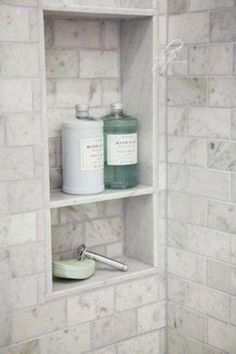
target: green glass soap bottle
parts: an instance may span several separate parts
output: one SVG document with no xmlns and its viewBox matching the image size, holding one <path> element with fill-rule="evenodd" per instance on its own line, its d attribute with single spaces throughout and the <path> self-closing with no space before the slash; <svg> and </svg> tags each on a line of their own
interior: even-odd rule
<svg viewBox="0 0 236 354">
<path fill-rule="evenodd" d="M 102 118 L 104 122 L 104 149 L 105 171 L 104 169 L 105 177 L 105 187 L 113 189 L 124 189 L 133 187 L 138 184 L 138 121 L 136 118 L 126 115 L 123 110 L 123 105 L 120 103 L 115 103 L 111 105 L 111 112 Z"/>
</svg>

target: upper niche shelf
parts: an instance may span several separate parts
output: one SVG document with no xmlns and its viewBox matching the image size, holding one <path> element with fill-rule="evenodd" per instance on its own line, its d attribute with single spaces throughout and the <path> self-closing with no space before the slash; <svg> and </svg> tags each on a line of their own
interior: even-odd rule
<svg viewBox="0 0 236 354">
<path fill-rule="evenodd" d="M 81 7 L 59 6 L 52 6 L 44 5 L 43 10 L 46 15 L 58 16 L 62 16 L 65 18 L 66 16 L 73 17 L 87 17 L 85 18 L 92 17 L 100 18 L 121 19 L 137 19 L 146 17 L 150 17 L 154 16 L 154 10 L 150 9 L 139 9 L 131 8 L 133 9 L 119 8 L 108 8 L 86 7 Z"/>
<path fill-rule="evenodd" d="M 153 194 L 154 188 L 150 186 L 142 185 L 138 185 L 138 186 L 130 189 L 122 190 L 115 190 L 107 189 L 102 193 L 91 195 L 71 195 L 63 193 L 61 190 L 55 190 L 51 192 L 50 208 L 55 208 L 76 205 L 85 204 L 94 202 L 98 202 L 118 199 Z"/>
</svg>

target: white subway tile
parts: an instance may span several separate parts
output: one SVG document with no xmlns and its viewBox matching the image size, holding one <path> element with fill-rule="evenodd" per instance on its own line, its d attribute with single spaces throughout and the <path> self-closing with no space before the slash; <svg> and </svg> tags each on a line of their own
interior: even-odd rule
<svg viewBox="0 0 236 354">
<path fill-rule="evenodd" d="M 90 349 L 90 328 L 88 323 L 82 326 L 69 328 L 51 335 L 44 337 L 40 338 L 39 341 L 40 353 L 45 354 L 52 354 L 81 353 L 86 351 Z"/>
<path fill-rule="evenodd" d="M 117 78 L 119 75 L 119 60 L 118 53 L 114 51 L 80 51 L 80 78 Z"/>
<path fill-rule="evenodd" d="M 0 109 L 5 112 L 27 112 L 32 111 L 32 94 L 31 81 L 28 79 L 5 79 L 1 81 L 0 90 Z"/>
<path fill-rule="evenodd" d="M 207 102 L 207 80 L 204 78 L 177 78 L 171 77 L 168 81 L 168 97 L 169 105 L 174 105 L 181 106 L 179 105 L 205 106 Z M 191 31 L 192 33 L 195 31 Z"/>
<path fill-rule="evenodd" d="M 86 221 L 85 224 L 85 231 L 84 231 L 86 243 L 88 246 L 92 246 L 119 241 L 122 239 L 123 231 L 123 222 L 121 217 L 111 217 L 113 218 L 96 220 Z"/>
<path fill-rule="evenodd" d="M 117 21 L 111 21 L 107 20 L 102 23 L 102 48 L 107 49 L 118 49 L 120 46 L 120 23 Z"/>
<path fill-rule="evenodd" d="M 215 318 L 226 322 L 228 321 L 229 305 L 229 297 L 212 289 L 207 288 L 197 284 L 192 283 L 188 283 L 186 287 L 186 298 L 185 305 L 190 308 L 194 310 Z"/>
<path fill-rule="evenodd" d="M 208 227 L 210 227 L 214 229 L 232 233 L 236 233 L 236 221 L 234 216 L 235 214 L 235 207 L 233 204 L 229 204 L 220 202 L 209 201 L 208 204 Z"/>
<path fill-rule="evenodd" d="M 8 43 L 0 45 L 0 51 L 2 56 L 1 61 L 2 66 L 5 77 L 37 77 L 39 74 L 39 50 L 37 44 L 23 43 Z"/>
<path fill-rule="evenodd" d="M 75 206 L 69 206 L 64 208 L 60 208 L 59 210 L 60 216 L 60 220 L 61 224 L 74 223 L 72 224 L 77 223 L 81 221 L 90 221 L 91 219 L 95 219 L 104 217 L 104 203 L 100 202 L 96 203 L 92 203 Z"/>
<path fill-rule="evenodd" d="M 58 147 L 59 139 L 51 139 L 53 138 L 49 139 L 49 164 L 50 168 L 54 168 L 59 167 L 58 162 Z"/>
<path fill-rule="evenodd" d="M 57 95 L 56 99 L 58 108 L 74 108 L 78 101 L 82 104 L 88 104 L 91 106 L 100 106 L 102 98 L 102 91 L 100 82 L 93 80 L 80 80 L 67 79 L 63 80 L 58 80 L 56 84 L 56 91 Z"/>
<path fill-rule="evenodd" d="M 116 298 L 116 311 L 123 311 L 132 308 L 147 304 L 158 300 L 158 286 L 157 277 L 154 276 L 118 285 L 115 290 Z"/>
<path fill-rule="evenodd" d="M 169 301 L 172 302 L 182 305 L 184 305 L 185 301 L 185 281 L 177 277 L 171 276 L 173 275 L 168 274 L 168 280 L 167 278 L 168 284 L 168 294 L 167 296 Z"/>
<path fill-rule="evenodd" d="M 209 286 L 214 288 L 232 295 L 236 295 L 236 267 L 234 266 L 214 261 L 208 260 L 208 272 L 207 278 L 208 278 L 207 282 Z"/>
<path fill-rule="evenodd" d="M 169 199 L 168 208 L 168 217 L 177 220 L 177 221 L 191 223 L 201 225 L 203 226 L 206 225 L 207 213 L 207 208 L 206 201 L 204 198 L 187 194 L 169 191 L 168 196 L 168 201 Z"/>
<path fill-rule="evenodd" d="M 236 174 L 232 174 L 231 177 L 231 182 L 232 180 L 231 185 L 231 197 L 233 202 L 235 202 L 236 200 Z"/>
<path fill-rule="evenodd" d="M 184 354 L 185 352 L 185 337 L 168 328 L 167 337 L 168 335 L 168 354 Z"/>
<path fill-rule="evenodd" d="M 232 125 L 231 129 L 232 139 L 236 139 L 236 110 L 233 110 L 232 113 Z"/>
<path fill-rule="evenodd" d="M 112 346 L 107 346 L 101 349 L 95 350 L 91 352 L 86 353 L 88 354 L 117 354 L 116 350 L 116 346 L 114 345 L 110 345 Z"/>
<path fill-rule="evenodd" d="M 50 189 L 52 190 L 57 189 L 61 189 L 62 187 L 62 173 L 61 169 L 51 169 L 50 172 Z"/>
<path fill-rule="evenodd" d="M 187 115 L 186 108 L 184 107 L 168 107 L 168 134 L 173 135 L 186 135 L 187 133 L 188 124 L 187 119 Z"/>
<path fill-rule="evenodd" d="M 83 47 L 88 48 L 98 48 L 100 45 L 100 21 L 76 20 L 64 20 L 56 19 L 54 22 L 54 39 L 55 47 L 69 48 L 79 48 Z"/>
<path fill-rule="evenodd" d="M 6 348 L 2 349 L 0 352 L 2 354 L 22 354 L 26 353 L 33 354 L 40 354 L 39 350 L 39 345 L 38 340 L 32 340 L 34 341 L 27 342 L 13 346 Z"/>
<path fill-rule="evenodd" d="M 62 109 L 61 108 L 57 109 L 48 110 L 47 112 L 48 126 L 48 132 L 49 138 L 61 137 L 61 132 L 62 122 L 67 120 L 71 120 L 75 118 L 75 111 L 74 106 L 72 101 L 70 108 Z M 65 104 L 64 100 L 62 96 L 63 91 L 63 87 L 61 87 L 61 96 L 62 104 Z M 75 97 L 73 97 L 74 101 L 75 103 Z M 68 90 L 69 92 L 69 88 L 68 86 Z M 68 91 L 68 95 L 69 97 L 69 93 Z"/>
<path fill-rule="evenodd" d="M 9 260 L 13 277 L 20 277 L 33 274 L 39 273 L 45 271 L 46 266 L 45 253 L 45 243 L 28 243 L 30 244 L 23 245 L 16 248 L 9 249 Z"/>
<path fill-rule="evenodd" d="M 219 75 L 228 75 L 232 74 L 233 62 L 233 49 L 232 44 L 228 43 L 224 44 L 219 44 L 211 46 L 209 46 L 209 72 L 210 74 Z"/>
<path fill-rule="evenodd" d="M 208 321 L 208 343 L 213 346 L 220 349 L 230 353 L 231 354 L 235 354 L 236 352 L 236 328 L 232 326 L 230 326 L 226 324 L 209 318 Z"/>
<path fill-rule="evenodd" d="M 171 163 L 169 164 L 168 165 L 168 189 L 173 191 L 184 192 L 188 189 L 186 189 L 187 183 L 187 174 L 188 170 L 186 165 L 184 164 L 175 164 Z"/>
<path fill-rule="evenodd" d="M 44 334 L 64 328 L 66 324 L 66 317 L 65 300 L 57 300 L 57 301 L 38 306 L 35 308 L 22 311 L 15 313 L 12 318 L 12 335 L 13 341 L 21 341 Z"/>
<path fill-rule="evenodd" d="M 176 330 L 183 335 L 191 337 L 201 341 L 202 342 L 206 342 L 207 338 L 207 318 L 200 314 L 184 308 L 173 304 L 169 304 L 168 309 L 169 318 L 168 319 L 168 323 L 169 327 Z"/>
<path fill-rule="evenodd" d="M 178 136 L 170 136 L 168 139 L 168 159 L 169 163 L 186 163 L 191 165 L 200 166 L 205 166 L 207 158 L 207 147 L 206 140 L 202 138 L 198 138 Z"/>
<path fill-rule="evenodd" d="M 229 234 L 207 228 L 203 228 L 195 225 L 188 225 L 188 236 L 187 240 L 188 248 L 190 251 L 194 252 L 219 260 L 225 261 L 229 261 L 230 255 L 230 236 Z"/>
<path fill-rule="evenodd" d="M 168 10 L 170 14 L 177 14 L 187 12 L 187 0 L 172 0 L 168 5 Z"/>
<path fill-rule="evenodd" d="M 103 106 L 110 106 L 111 103 L 118 102 L 120 101 L 120 94 L 121 96 L 120 89 L 120 84 L 118 80 L 113 79 L 111 80 L 102 80 L 103 96 Z"/>
<path fill-rule="evenodd" d="M 37 0 L 1 0 L 1 4 L 9 5 L 13 5 L 17 6 L 17 5 L 21 6 L 32 7 L 34 6 L 35 8 L 37 5 Z"/>
<path fill-rule="evenodd" d="M 190 11 L 208 10 L 213 9 L 228 7 L 234 6 L 234 1 L 232 0 L 203 0 L 205 1 L 199 0 L 190 0 Z"/>
<path fill-rule="evenodd" d="M 32 90 L 33 106 L 33 110 L 36 112 L 41 112 L 42 105 L 41 100 L 42 102 L 41 82 L 39 78 L 34 78 L 32 79 L 31 80 L 32 86 Z"/>
<path fill-rule="evenodd" d="M 11 316 L 10 314 L 6 314 L 2 316 L 0 316 L 0 346 L 3 347 L 8 345 L 11 344 L 12 336 L 11 320 Z"/>
<path fill-rule="evenodd" d="M 12 312 L 13 311 L 36 305 L 38 300 L 37 293 L 37 277 L 36 276 L 32 277 L 29 277 L 11 280 L 7 282 L 0 283 L 0 313 Z"/>
<path fill-rule="evenodd" d="M 47 102 L 47 109 L 55 109 L 56 107 L 56 80 L 53 80 L 51 79 L 46 81 L 46 88 L 47 98 L 46 96 Z"/>
<path fill-rule="evenodd" d="M 8 192 L 9 208 L 11 213 L 24 212 L 39 209 L 43 207 L 44 199 L 43 184 L 41 179 L 27 179 L 29 180 L 17 181 L 13 181 L 8 184 L 9 188 Z"/>
<path fill-rule="evenodd" d="M 208 71 L 208 47 L 206 46 L 198 46 L 194 46 L 189 48 L 189 74 L 192 75 L 207 75 Z"/>
<path fill-rule="evenodd" d="M 236 39 L 235 28 L 236 13 L 235 8 L 222 12 L 212 12 L 210 15 L 210 40 L 214 42 L 227 41 L 233 41 Z"/>
<path fill-rule="evenodd" d="M 33 151 L 31 147 L 23 147 L 21 148 L 2 148 L 0 152 L 0 180 L 2 181 L 22 179 L 30 178 L 34 177 L 34 160 Z"/>
<path fill-rule="evenodd" d="M 89 3 L 88 0 L 79 0 L 79 4 L 82 6 L 87 6 L 108 7 L 112 8 L 115 7 L 119 7 L 119 0 L 89 0 Z M 73 0 L 76 2 L 77 2 L 77 0 Z"/>
<path fill-rule="evenodd" d="M 69 224 L 53 226 L 52 229 L 52 253 L 55 254 L 61 252 L 74 251 L 78 248 L 80 244 L 84 242 L 83 232 L 84 230 L 83 225 L 84 224 L 81 223 L 77 224 Z"/>
<path fill-rule="evenodd" d="M 29 21 L 30 37 L 30 41 L 33 42 L 39 42 L 39 23 L 40 11 L 39 13 L 38 8 L 36 9 L 31 9 L 33 8 L 29 9 Z"/>
<path fill-rule="evenodd" d="M 207 260 L 203 257 L 186 251 L 175 249 L 170 247 L 168 251 L 168 271 L 172 274 L 177 276 L 181 276 L 183 278 L 202 283 L 206 283 L 207 277 Z"/>
<path fill-rule="evenodd" d="M 230 138 L 231 130 L 231 113 L 230 109 L 218 108 L 190 107 L 189 112 L 189 134 L 195 136 L 205 137 L 226 138 Z"/>
<path fill-rule="evenodd" d="M 198 13 L 196 14 L 186 14 L 176 15 L 170 16 L 169 21 L 169 41 L 174 39 L 179 38 L 186 44 L 191 43 L 204 43 L 208 41 L 208 36 L 209 18 L 208 13 Z M 197 28 L 197 31 L 193 31 L 192 28 Z"/>
<path fill-rule="evenodd" d="M 44 35 L 45 47 L 46 49 L 51 48 L 53 47 L 54 43 L 54 20 L 50 17 L 51 18 L 47 17 L 49 18 L 44 18 Z"/>
<path fill-rule="evenodd" d="M 4 216 L 1 217 L 0 224 L 0 248 L 12 246 L 22 244 L 33 241 L 36 241 L 37 236 L 36 221 L 36 213 L 25 213 L 23 214 L 19 214 Z"/>
<path fill-rule="evenodd" d="M 168 6 L 168 2 L 165 0 L 159 0 L 157 6 L 160 14 L 167 13 Z"/>
<path fill-rule="evenodd" d="M 106 245 L 106 253 L 108 257 L 114 258 L 121 257 L 124 253 L 123 247 L 124 249 L 123 241 L 122 241 Z"/>
<path fill-rule="evenodd" d="M 5 144 L 6 137 L 5 136 L 5 119 L 4 115 L 0 115 L 0 147 L 3 147 Z"/>
<path fill-rule="evenodd" d="M 235 156 L 236 150 L 236 142 L 227 142 L 210 140 L 208 144 L 208 167 L 216 169 L 219 169 L 229 171 L 236 171 L 236 160 Z"/>
<path fill-rule="evenodd" d="M 236 297 L 232 297 L 230 300 L 230 320 L 231 324 L 235 326 L 236 324 Z"/>
<path fill-rule="evenodd" d="M 1 270 L 0 277 L 0 281 L 4 281 L 8 280 L 12 278 L 12 271 L 10 261 L 10 257 L 9 250 L 0 250 L 0 266 Z"/>
<path fill-rule="evenodd" d="M 168 220 L 168 245 L 173 247 L 178 248 L 184 249 L 186 245 L 186 241 L 187 229 L 186 224 L 183 223 L 175 220 Z"/>
<path fill-rule="evenodd" d="M 8 191 L 8 184 L 4 182 L 0 182 L 0 201 L 1 199 L 0 208 L 0 214 L 8 214 L 9 212 L 9 208 Z"/>
<path fill-rule="evenodd" d="M 154 330 L 157 330 L 166 326 L 165 301 L 161 301 L 163 302 L 158 302 L 153 304 L 138 308 L 137 313 L 138 333 L 141 333 L 150 332 Z"/>
<path fill-rule="evenodd" d="M 153 3 L 152 0 L 120 0 L 120 6 L 126 8 L 151 8 L 153 7 Z"/>
<path fill-rule="evenodd" d="M 213 78 L 209 79 L 209 106 L 220 107 L 225 107 L 227 108 L 236 107 L 236 78 L 234 77 L 223 77 L 219 78 Z"/>
<path fill-rule="evenodd" d="M 0 17 L 0 41 L 29 41 L 29 28 L 28 9 L 24 8 L 16 7 L 5 6 L 1 6 Z"/>
<path fill-rule="evenodd" d="M 47 50 L 46 53 L 46 72 L 47 78 L 70 78 L 77 77 L 78 75 L 78 56 L 76 51 L 68 50 Z"/>
<path fill-rule="evenodd" d="M 11 114 L 7 116 L 6 121 L 6 138 L 8 146 L 22 146 L 26 145 L 39 144 L 42 138 L 41 130 L 41 126 L 40 115 L 37 113 L 19 113 L 15 114 Z"/>
<path fill-rule="evenodd" d="M 231 234 L 231 262 L 234 264 L 236 264 L 236 235 Z"/>
<path fill-rule="evenodd" d="M 133 336 L 136 334 L 136 315 L 135 311 L 131 310 L 126 312 L 116 313 L 112 316 L 100 319 L 96 321 L 92 324 L 92 332 L 93 344 L 95 348 L 105 346 L 105 345 L 120 341 Z"/>
<path fill-rule="evenodd" d="M 188 168 L 188 177 L 187 192 L 192 194 L 199 195 L 205 197 L 213 198 L 228 201 L 230 200 L 230 174 L 222 172 L 209 170 L 201 168 Z"/>
<path fill-rule="evenodd" d="M 155 332 L 150 333 L 134 338 L 128 340 L 120 343 L 117 346 L 117 354 L 127 354 L 134 353 L 151 354 L 149 353 L 155 354 L 159 354 L 160 352 L 159 348 L 160 344 L 159 331 L 155 331 Z"/>
<path fill-rule="evenodd" d="M 185 341 L 186 353 L 197 354 L 227 354 L 212 347 L 201 343 L 195 340 L 192 340 L 188 338 L 186 338 Z"/>
<path fill-rule="evenodd" d="M 67 299 L 68 325 L 73 325 L 94 320 L 111 315 L 114 311 L 114 288 L 108 288 L 106 289 L 98 290 L 93 292 L 82 294 L 78 296 Z"/>
</svg>

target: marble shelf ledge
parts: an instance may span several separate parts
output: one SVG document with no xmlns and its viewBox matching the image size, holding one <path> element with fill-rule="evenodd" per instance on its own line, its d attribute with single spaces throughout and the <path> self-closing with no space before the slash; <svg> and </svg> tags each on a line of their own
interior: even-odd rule
<svg viewBox="0 0 236 354">
<path fill-rule="evenodd" d="M 97 264 L 96 269 L 96 273 L 90 278 L 86 280 L 78 281 L 62 279 L 54 279 L 53 286 L 53 293 L 48 295 L 49 298 L 54 298 L 84 291 L 96 288 L 114 284 L 149 275 L 157 274 L 159 269 L 145 263 L 139 261 L 135 259 L 123 256 L 117 259 L 129 265 L 129 270 L 126 272 L 122 272 L 111 268 L 101 264 Z"/>
<path fill-rule="evenodd" d="M 46 15 L 59 16 L 71 16 L 76 17 L 80 16 L 85 17 L 94 17 L 118 19 L 127 19 L 131 18 L 132 19 L 137 18 L 150 17 L 154 16 L 155 13 L 153 9 L 147 9 L 125 8 L 121 8 L 115 7 L 117 8 L 96 7 L 74 6 L 59 6 L 43 5 L 42 8 Z"/>
<path fill-rule="evenodd" d="M 55 190 L 51 192 L 51 195 L 49 205 L 50 208 L 56 208 L 75 205 L 85 204 L 89 203 L 106 201 L 110 200 L 127 198 L 132 197 L 146 195 L 153 194 L 154 190 L 152 186 L 143 185 L 139 185 L 133 188 L 122 190 L 114 190 L 108 189 L 101 193 L 92 195 L 71 195 L 63 193 L 61 190 Z"/>
</svg>

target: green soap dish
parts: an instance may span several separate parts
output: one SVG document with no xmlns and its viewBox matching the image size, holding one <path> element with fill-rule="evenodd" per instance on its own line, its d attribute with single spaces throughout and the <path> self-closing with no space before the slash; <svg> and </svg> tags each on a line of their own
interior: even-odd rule
<svg viewBox="0 0 236 354">
<path fill-rule="evenodd" d="M 53 274 L 55 277 L 71 279 L 80 279 L 80 280 L 89 278 L 90 277 L 94 274 L 95 270 L 95 261 L 91 259 L 85 258 L 84 260 L 78 261 L 77 259 L 73 259 L 61 261 L 54 261 L 52 262 L 53 268 Z"/>
</svg>

